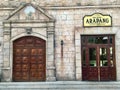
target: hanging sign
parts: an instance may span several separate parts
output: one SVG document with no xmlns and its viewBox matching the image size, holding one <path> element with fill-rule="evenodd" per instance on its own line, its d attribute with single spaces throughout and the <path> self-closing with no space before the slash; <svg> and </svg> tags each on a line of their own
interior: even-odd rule
<svg viewBox="0 0 120 90">
<path fill-rule="evenodd" d="M 96 13 L 92 15 L 88 15 L 84 16 L 83 21 L 84 28 L 85 27 L 100 27 L 98 26 L 102 27 L 101 26 L 107 27 L 105 26 L 112 26 L 112 17 L 109 15 L 103 15 L 99 13 Z"/>
</svg>

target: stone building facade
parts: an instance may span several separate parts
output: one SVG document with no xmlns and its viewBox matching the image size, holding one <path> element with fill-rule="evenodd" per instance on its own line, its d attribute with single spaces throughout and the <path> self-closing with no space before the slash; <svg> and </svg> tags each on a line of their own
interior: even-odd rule
<svg viewBox="0 0 120 90">
<path fill-rule="evenodd" d="M 22 70 L 22 66 L 24 63 L 23 64 L 21 60 L 20 66 L 14 65 L 19 63 L 14 63 L 15 59 L 16 61 L 20 60 L 15 58 L 17 57 L 16 53 L 20 54 L 21 52 L 21 56 L 20 59 L 22 60 L 24 52 L 24 46 L 21 48 L 23 48 L 23 52 L 18 50 L 18 52 L 16 48 L 14 50 L 14 45 L 15 41 L 25 37 L 31 37 L 29 38 L 35 37 L 39 38 L 45 41 L 46 43 L 44 47 L 45 47 L 45 52 L 43 56 L 45 55 L 45 57 L 43 61 L 45 61 L 43 68 L 45 69 L 45 74 L 44 81 L 69 81 L 74 80 L 79 81 L 83 80 L 84 75 L 88 74 L 87 73 L 83 75 L 82 55 L 82 41 L 81 37 L 87 35 L 94 36 L 99 35 L 97 36 L 103 35 L 107 36 L 108 35 L 112 35 L 115 39 L 113 40 L 114 44 L 114 51 L 113 49 L 114 57 L 114 64 L 115 68 L 114 72 L 115 76 L 115 80 L 119 81 L 120 79 L 120 64 L 119 66 L 120 60 L 119 50 L 120 46 L 120 30 L 119 32 L 120 26 L 119 20 L 120 8 L 120 1 L 118 0 L 95 0 L 97 1 L 91 0 L 44 0 L 46 1 L 40 0 L 0 0 L 0 56 L 0 70 L 1 80 L 4 81 L 14 81 L 13 78 L 16 80 L 20 81 L 20 78 L 24 77 L 25 76 L 20 73 L 28 72 L 26 71 Z M 104 26 L 96 27 L 98 26 L 85 27 L 83 26 L 84 18 L 87 15 L 92 15 L 96 13 L 99 13 L 103 15 L 108 15 L 112 17 L 112 25 L 108 27 Z M 28 63 L 29 71 L 27 74 L 28 76 L 28 80 L 26 75 L 25 78 L 21 79 L 22 81 L 31 81 L 30 78 L 32 75 L 30 72 L 31 64 Z M 29 57 L 28 62 L 30 63 L 30 57 L 32 57 L 31 51 L 29 53 L 28 59 Z M 25 42 L 20 43 L 18 40 L 17 46 L 27 43 Z M 36 77 L 33 74 L 33 78 L 39 78 L 39 73 Z M 28 43 L 32 45 L 30 40 L 28 40 Z M 30 49 L 30 50 L 35 49 L 35 46 Z M 101 75 L 98 70 L 97 74 Z M 17 71 L 19 68 L 21 71 Z M 39 69 L 36 69 L 38 73 Z M 109 69 L 108 71 L 107 75 L 108 73 L 109 75 Z M 97 57 L 98 63 L 99 61 Z M 99 78 L 97 81 L 101 79 Z M 103 44 L 102 49 L 104 46 Z M 109 51 L 108 54 L 109 56 Z"/>
</svg>

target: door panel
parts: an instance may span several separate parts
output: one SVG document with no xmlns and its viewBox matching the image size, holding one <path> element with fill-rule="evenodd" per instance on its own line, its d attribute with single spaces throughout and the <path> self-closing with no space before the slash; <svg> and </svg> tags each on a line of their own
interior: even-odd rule
<svg viewBox="0 0 120 90">
<path fill-rule="evenodd" d="M 97 67 L 96 52 L 96 48 L 91 48 L 90 46 L 89 51 L 89 66 L 92 67 Z"/>
<path fill-rule="evenodd" d="M 88 73 L 89 71 L 88 76 L 89 74 L 88 78 L 89 76 L 88 80 L 94 81 L 98 80 L 98 68 L 96 67 L 89 67 L 89 70 Z"/>
<path fill-rule="evenodd" d="M 22 61 L 21 57 L 19 56 L 17 57 L 16 55 L 14 63 L 21 63 Z"/>
<path fill-rule="evenodd" d="M 22 76 L 21 80 L 24 81 L 28 81 L 29 79 L 29 72 L 23 72 L 22 70 Z"/>
<path fill-rule="evenodd" d="M 110 80 L 114 81 L 115 79 L 116 81 L 116 67 L 110 67 L 109 70 L 110 68 L 109 72 L 109 76 Z"/>
<path fill-rule="evenodd" d="M 88 76 L 89 68 L 87 67 L 82 67 L 82 80 L 84 81 L 89 80 L 89 74 Z"/>
<path fill-rule="evenodd" d="M 89 47 L 89 55 L 88 53 L 89 57 L 88 61 L 89 63 L 89 72 L 88 70 L 89 74 L 88 72 L 89 77 L 88 75 L 89 79 L 90 80 L 98 80 L 98 72 L 97 59 L 97 54 L 96 56 L 97 51 L 96 53 L 97 49 L 92 47 Z"/>
<path fill-rule="evenodd" d="M 46 46 L 45 41 L 39 38 L 35 37 L 27 36 L 28 37 L 23 37 L 18 39 L 14 41 L 13 48 L 13 81 L 44 81 L 46 77 L 46 68 L 45 70 L 46 64 L 45 66 L 46 60 Z"/>
<path fill-rule="evenodd" d="M 107 47 L 102 46 L 100 47 L 99 48 L 99 55 L 100 67 L 99 66 L 100 70 L 100 80 L 104 81 L 105 79 L 105 81 L 108 80 L 109 80 L 109 62 L 108 55 L 109 57 L 108 52 L 108 51 Z"/>
<path fill-rule="evenodd" d="M 105 81 L 109 80 L 109 67 L 100 67 L 100 79 L 101 81 Z"/>
<path fill-rule="evenodd" d="M 100 65 L 101 67 L 105 67 L 106 66 L 107 68 L 108 64 L 108 57 L 107 48 L 101 47 L 99 49 L 99 57 Z"/>
</svg>

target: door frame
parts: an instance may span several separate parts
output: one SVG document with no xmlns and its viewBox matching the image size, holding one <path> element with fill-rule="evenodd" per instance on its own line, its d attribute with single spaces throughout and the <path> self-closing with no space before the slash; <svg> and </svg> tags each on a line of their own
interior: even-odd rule
<svg viewBox="0 0 120 90">
<path fill-rule="evenodd" d="M 3 52 L 4 50 L 3 57 L 3 64 L 1 73 L 2 75 L 1 81 L 8 82 L 12 81 L 12 64 L 13 56 L 12 58 L 13 52 L 12 53 L 13 48 L 12 45 L 14 40 L 23 36 L 34 36 L 45 39 L 46 41 L 46 73 L 46 81 L 56 81 L 56 77 L 55 72 L 56 68 L 55 63 L 54 47 L 54 43 L 55 25 L 55 20 L 52 16 L 45 12 L 47 11 L 44 9 L 29 3 L 26 4 L 21 6 L 16 9 L 12 14 L 7 16 L 5 20 L 3 22 Z M 15 17 L 18 16 L 18 13 L 22 14 L 21 10 L 25 8 L 27 6 L 31 6 L 37 10 L 39 12 L 44 12 L 42 13 L 44 16 L 44 20 L 42 17 L 42 22 L 40 18 L 39 20 L 33 19 L 30 20 L 22 19 L 19 17 Z M 21 16 L 24 18 L 24 15 Z M 52 63 L 54 64 L 51 64 Z"/>
<path fill-rule="evenodd" d="M 11 69 L 11 73 L 10 78 L 12 82 L 13 80 L 13 45 L 14 41 L 22 37 L 30 36 L 40 38 L 44 40 L 45 40 L 46 44 L 46 47 L 45 48 L 47 48 L 47 44 L 47 39 L 41 35 L 34 33 L 33 35 L 29 35 L 25 34 L 27 35 L 22 34 L 17 36 L 17 37 L 11 39 L 11 43 L 10 47 L 11 45 L 10 52 L 12 55 L 10 55 L 10 63 L 11 61 L 10 65 Z M 47 79 L 47 64 L 46 66 L 47 62 L 46 60 L 45 62 L 46 62 L 45 64 L 46 68 L 45 66 L 46 70 L 45 74 L 46 72 L 46 81 Z M 48 54 L 46 53 L 46 59 L 47 61 L 47 55 Z M 46 51 L 47 52 L 47 49 L 46 50 Z"/>
<path fill-rule="evenodd" d="M 110 49 L 111 45 L 113 48 L 113 56 L 114 60 L 113 64 L 114 64 L 113 70 L 115 74 L 116 74 L 116 67 L 115 52 L 115 41 L 114 43 L 115 39 L 115 36 L 113 35 L 82 35 L 81 38 L 82 36 L 81 41 L 81 54 L 83 57 L 83 48 L 88 47 L 84 50 L 86 50 L 85 54 L 87 58 L 86 61 L 86 66 L 83 66 L 82 61 L 81 62 L 82 68 L 82 72 L 85 67 L 86 67 L 87 70 L 86 71 L 92 66 L 88 65 L 89 63 L 89 53 L 88 55 L 89 51 L 89 48 L 96 48 L 96 54 L 97 52 L 96 57 L 96 63 L 97 67 L 96 65 L 97 71 L 98 77 L 97 75 L 98 81 L 102 81 L 101 78 L 101 71 L 102 67 L 104 67 L 106 66 L 100 66 L 100 48 L 102 48 L 102 47 L 107 49 L 107 53 L 108 65 L 105 67 L 109 70 L 109 69 L 113 67 L 110 66 Z M 92 44 L 88 43 L 88 41 L 87 41 L 89 36 L 92 37 L 109 36 L 108 37 L 108 43 L 106 44 L 94 44 L 90 43 Z M 112 42 L 112 44 L 110 42 L 110 36 L 112 36 L 113 37 Z M 85 39 L 84 44 L 82 38 L 84 37 Z M 116 80 L 116 75 L 115 75 L 114 75 L 114 79 L 113 80 Z M 111 81 L 112 79 L 113 77 L 111 76 L 112 78 L 110 78 L 110 77 L 107 79 L 106 80 L 110 79 Z M 109 71 L 111 72 L 109 76 L 111 75 L 111 73 L 113 72 Z M 89 78 L 90 77 L 85 77 L 88 78 Z M 82 78 L 84 79 L 83 76 Z M 86 73 L 85 71 L 84 73 Z M 90 79 L 86 79 L 88 80 Z M 89 74 L 89 71 L 88 72 Z"/>
<path fill-rule="evenodd" d="M 29 25 L 28 22 L 24 22 L 26 24 L 23 26 L 26 27 L 26 28 L 21 27 L 21 23 L 17 23 L 17 24 L 19 28 L 11 28 L 9 27 L 9 30 L 7 29 L 7 32 L 6 29 L 4 30 L 4 45 L 3 45 L 4 48 L 3 49 L 4 50 L 4 57 L 3 57 L 3 67 L 2 67 L 2 80 L 0 80 L 5 82 L 11 82 L 12 81 L 12 69 L 14 68 L 12 67 L 13 65 L 12 64 L 13 63 L 13 41 L 21 37 L 24 37 L 24 36 L 33 36 L 44 39 L 46 41 L 46 81 L 56 81 L 55 69 L 56 69 L 56 66 L 55 66 L 55 60 L 54 60 L 55 55 L 54 55 L 54 26 L 53 26 L 53 29 L 51 25 L 50 27 L 47 27 L 47 29 L 46 28 L 40 28 L 38 27 L 38 28 L 32 28 L 32 32 L 29 34 L 26 32 L 26 29 L 28 26 L 27 27 L 25 25 Z M 43 24 L 43 23 L 36 22 L 34 24 L 37 24 L 37 25 L 40 24 L 41 27 L 41 24 Z M 18 30 L 22 30 L 23 32 L 20 33 L 20 32 L 18 32 Z M 7 25 L 10 24 L 10 22 L 9 23 L 4 23 L 4 24 L 7 24 Z M 29 27 L 31 27 L 32 26 L 32 22 Z M 41 29 L 41 30 L 39 30 L 39 33 L 38 30 L 35 29 Z M 12 23 L 13 25 L 16 24 L 16 23 Z M 16 33 L 17 35 L 13 34 Z M 43 33 L 43 31 L 46 33 Z M 8 39 L 5 39 L 7 37 Z M 53 23 L 52 25 L 54 25 Z M 49 54 L 50 52 L 51 54 Z M 53 64 L 51 64 L 52 62 Z M 45 22 L 46 23 L 46 22 Z M 49 23 L 49 22 L 48 23 Z M 51 22 L 50 22 L 51 23 Z M 6 25 L 5 25 L 6 26 Z M 10 25 L 11 26 L 11 25 Z M 7 27 L 8 28 L 8 27 Z M 49 72 L 49 73 L 48 73 Z"/>
</svg>

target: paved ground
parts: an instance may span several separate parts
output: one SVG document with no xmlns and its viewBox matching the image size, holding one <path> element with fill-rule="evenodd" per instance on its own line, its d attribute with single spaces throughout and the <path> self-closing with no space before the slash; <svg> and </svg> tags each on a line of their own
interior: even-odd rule
<svg viewBox="0 0 120 90">
<path fill-rule="evenodd" d="M 120 82 L 111 82 L 113 81 L 109 82 L 92 82 L 76 81 L 57 81 L 55 82 L 1 82 L 0 85 L 0 90 L 120 90 Z"/>
</svg>

